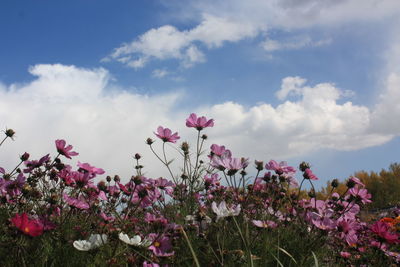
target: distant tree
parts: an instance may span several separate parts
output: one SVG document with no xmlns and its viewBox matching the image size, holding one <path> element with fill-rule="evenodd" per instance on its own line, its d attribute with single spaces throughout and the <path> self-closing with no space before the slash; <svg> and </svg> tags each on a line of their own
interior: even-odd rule
<svg viewBox="0 0 400 267">
<path fill-rule="evenodd" d="M 366 188 L 372 196 L 372 200 L 373 202 L 366 206 L 369 209 L 380 209 L 390 207 L 396 205 L 400 205 L 400 163 L 394 163 L 390 165 L 388 170 L 382 169 L 379 173 L 373 172 L 359 171 L 354 174 L 354 176 L 360 179 L 366 186 Z M 317 198 L 324 199 L 330 195 L 332 191 L 337 193 L 342 194 L 347 190 L 346 181 L 338 182 L 337 187 L 333 189 L 332 181 L 328 181 L 327 186 L 321 189 L 317 194 Z"/>
</svg>

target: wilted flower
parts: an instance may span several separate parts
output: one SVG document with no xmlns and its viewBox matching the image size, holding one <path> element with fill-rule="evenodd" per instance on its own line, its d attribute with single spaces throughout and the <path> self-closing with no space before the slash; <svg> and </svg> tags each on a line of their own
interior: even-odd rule
<svg viewBox="0 0 400 267">
<path fill-rule="evenodd" d="M 78 250 L 83 251 L 87 251 L 101 246 L 102 245 L 107 243 L 107 235 L 103 234 L 102 235 L 98 234 L 92 234 L 89 238 L 88 240 L 77 240 L 73 242 L 73 246 Z"/>
<path fill-rule="evenodd" d="M 217 214 L 217 218 L 216 221 L 217 221 L 222 218 L 232 216 L 238 216 L 241 210 L 241 206 L 240 204 L 235 207 L 227 208 L 226 203 L 225 201 L 222 201 L 218 206 L 215 201 L 212 204 L 212 210 Z"/>
</svg>

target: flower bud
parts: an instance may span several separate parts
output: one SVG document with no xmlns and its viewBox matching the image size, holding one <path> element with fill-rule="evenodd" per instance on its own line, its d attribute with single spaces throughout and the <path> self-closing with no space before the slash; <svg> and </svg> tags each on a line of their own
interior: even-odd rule
<svg viewBox="0 0 400 267">
<path fill-rule="evenodd" d="M 107 182 L 111 182 L 111 177 L 109 176 L 107 176 L 106 179 Z"/>
<path fill-rule="evenodd" d="M 264 169 L 264 165 L 263 161 L 261 161 L 255 160 L 256 169 L 259 171 L 262 171 Z"/>
<path fill-rule="evenodd" d="M 352 188 L 357 184 L 351 179 L 347 181 L 346 185 L 348 188 Z"/>
<path fill-rule="evenodd" d="M 305 170 L 310 168 L 310 164 L 306 162 L 302 161 L 304 162 L 300 163 L 299 168 L 303 173 Z"/>
<path fill-rule="evenodd" d="M 314 191 L 313 190 L 309 192 L 308 191 L 308 196 L 311 198 L 315 198 L 316 195 Z"/>
<path fill-rule="evenodd" d="M 146 140 L 146 144 L 150 145 L 154 143 L 154 140 L 150 139 L 152 138 L 147 138 Z"/>
<path fill-rule="evenodd" d="M 339 182 L 338 179 L 333 179 L 331 183 L 331 185 L 333 188 L 337 188 L 339 186 Z"/>
<path fill-rule="evenodd" d="M 137 160 L 141 159 L 141 155 L 138 153 L 137 152 L 134 156 L 135 159 Z"/>
<path fill-rule="evenodd" d="M 15 136 L 15 131 L 11 129 L 6 129 L 5 134 L 7 137 L 13 138 L 14 134 Z"/>
<path fill-rule="evenodd" d="M 120 177 L 117 175 L 115 175 L 113 180 L 116 182 L 120 182 Z"/>
<path fill-rule="evenodd" d="M 205 140 L 209 137 L 205 134 L 204 134 L 200 137 L 204 140 Z"/>
<path fill-rule="evenodd" d="M 25 161 L 29 159 L 30 156 L 29 153 L 25 152 L 22 156 L 21 154 L 20 160 L 21 158 L 21 161 Z"/>
<path fill-rule="evenodd" d="M 183 142 L 181 145 L 181 150 L 184 152 L 189 152 L 189 144 L 187 142 Z"/>
</svg>

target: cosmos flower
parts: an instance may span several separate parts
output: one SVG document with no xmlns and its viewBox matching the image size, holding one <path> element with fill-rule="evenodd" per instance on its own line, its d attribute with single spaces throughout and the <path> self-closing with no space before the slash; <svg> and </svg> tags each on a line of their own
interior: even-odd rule
<svg viewBox="0 0 400 267">
<path fill-rule="evenodd" d="M 107 239 L 108 239 L 107 235 L 103 234 L 102 235 L 98 234 L 92 234 L 89 238 L 88 240 L 77 240 L 73 242 L 73 246 L 78 250 L 83 251 L 87 251 L 101 246 L 102 245 L 107 243 Z"/>
<path fill-rule="evenodd" d="M 80 154 L 74 151 L 70 151 L 74 148 L 73 147 L 72 145 L 67 145 L 66 147 L 66 141 L 64 140 L 56 140 L 55 142 L 58 153 L 70 159 L 71 159 L 71 156 L 76 156 Z"/>
<path fill-rule="evenodd" d="M 232 216 L 236 216 L 240 214 L 241 208 L 240 204 L 235 207 L 227 208 L 226 203 L 227 202 L 223 201 L 218 205 L 214 201 L 212 204 L 212 210 L 217 214 L 217 218 L 216 221 L 217 221 L 222 218 Z"/>
<path fill-rule="evenodd" d="M 194 113 L 192 113 L 186 120 L 186 126 L 189 127 L 195 128 L 200 131 L 205 128 L 214 126 L 214 121 L 213 119 L 207 120 L 206 117 L 202 116 L 203 117 L 196 117 L 198 116 Z"/>
<path fill-rule="evenodd" d="M 142 238 L 138 235 L 136 235 L 131 238 L 130 239 L 128 235 L 121 232 L 120 234 L 119 232 L 119 239 L 125 243 L 129 245 L 145 247 L 149 247 L 152 243 L 153 242 L 147 239 L 146 238 L 142 240 Z"/>
<path fill-rule="evenodd" d="M 175 142 L 180 139 L 177 132 L 176 131 L 173 135 L 172 132 L 169 128 L 164 128 L 161 126 L 160 125 L 157 129 L 157 133 L 154 133 L 156 136 L 165 142 L 177 143 Z"/>
<path fill-rule="evenodd" d="M 33 237 L 42 235 L 44 229 L 43 225 L 40 220 L 30 219 L 28 217 L 27 213 L 23 213 L 20 215 L 21 214 L 16 214 L 11 220 L 12 224 L 25 234 Z"/>
</svg>

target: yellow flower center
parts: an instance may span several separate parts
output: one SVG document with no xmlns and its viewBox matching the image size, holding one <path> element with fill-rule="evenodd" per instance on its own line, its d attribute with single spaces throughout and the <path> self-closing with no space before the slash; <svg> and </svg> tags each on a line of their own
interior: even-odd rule
<svg viewBox="0 0 400 267">
<path fill-rule="evenodd" d="M 25 227 L 24 230 L 27 234 L 30 230 L 28 227 Z"/>
<path fill-rule="evenodd" d="M 160 247 L 162 245 L 157 241 L 155 242 L 154 243 L 155 248 L 156 247 Z"/>
</svg>

